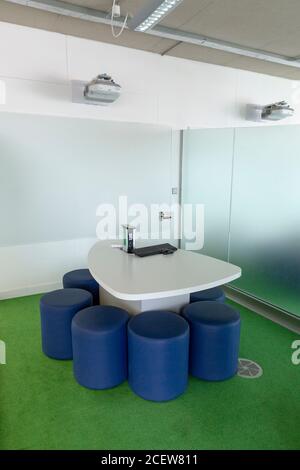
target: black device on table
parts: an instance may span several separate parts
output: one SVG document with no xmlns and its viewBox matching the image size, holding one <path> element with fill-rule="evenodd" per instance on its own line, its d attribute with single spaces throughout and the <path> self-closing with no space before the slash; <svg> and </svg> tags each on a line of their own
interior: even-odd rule
<svg viewBox="0 0 300 470">
<path fill-rule="evenodd" d="M 153 255 L 160 254 L 164 254 L 165 255 L 174 253 L 177 249 L 177 248 L 168 243 L 164 243 L 166 244 L 154 245 L 141 248 L 138 248 L 134 250 L 134 254 L 140 257 L 152 256 Z"/>
</svg>

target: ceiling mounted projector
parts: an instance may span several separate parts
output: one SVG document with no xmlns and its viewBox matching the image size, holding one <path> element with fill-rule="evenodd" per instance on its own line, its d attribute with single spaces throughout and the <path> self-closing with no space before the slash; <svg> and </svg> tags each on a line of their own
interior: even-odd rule
<svg viewBox="0 0 300 470">
<path fill-rule="evenodd" d="M 261 117 L 261 119 L 266 120 L 276 121 L 287 118 L 293 116 L 294 112 L 294 109 L 290 107 L 290 105 L 285 101 L 281 101 L 276 103 L 268 105 L 262 108 Z"/>
<path fill-rule="evenodd" d="M 83 94 L 86 101 L 94 104 L 107 105 L 114 102 L 119 98 L 121 91 L 121 86 L 114 82 L 114 81 L 109 75 L 105 74 L 101 74 L 91 81 L 84 86 Z"/>
</svg>

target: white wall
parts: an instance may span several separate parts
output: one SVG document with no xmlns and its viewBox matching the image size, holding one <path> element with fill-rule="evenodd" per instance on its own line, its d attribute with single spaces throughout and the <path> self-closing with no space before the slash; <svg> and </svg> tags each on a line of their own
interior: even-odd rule
<svg viewBox="0 0 300 470">
<path fill-rule="evenodd" d="M 175 129 L 191 127 L 233 127 L 254 125 L 245 120 L 246 104 L 263 104 L 287 98 L 292 104 L 299 99 L 298 83 L 279 78 L 150 53 L 0 22 L 0 112 L 30 113 L 35 114 L 145 123 L 170 126 Z M 61 272 L 85 264 L 88 249 L 94 239 L 88 238 L 0 248 L 1 264 L 5 271 L 6 283 L 2 290 L 2 298 L 48 290 L 59 285 Z M 91 80 L 97 73 L 109 72 L 116 81 L 122 85 L 122 96 L 116 103 L 106 108 L 71 103 L 71 80 Z M 178 157 L 178 133 L 173 133 L 173 143 L 172 160 L 170 164 L 169 187 L 177 186 L 179 174 Z M 284 124 L 300 123 L 300 105 L 294 117 Z"/>
<path fill-rule="evenodd" d="M 172 196 L 173 175 L 179 174 L 172 163 L 173 155 L 178 155 L 175 146 L 174 131 L 168 127 L 149 124 L 126 123 L 0 112 L 0 299 L 25 293 L 51 289 L 60 282 L 64 273 L 68 270 L 86 266 L 89 247 L 96 239 L 96 229 L 100 219 L 98 208 L 102 204 L 102 210 L 107 211 L 103 205 L 112 204 L 118 218 L 119 196 L 126 196 L 128 207 L 140 203 L 150 209 L 151 204 L 172 204 L 174 196 Z M 159 223 L 159 208 L 156 209 L 156 221 L 162 230 L 167 229 L 171 222 Z M 141 231 L 156 236 L 157 227 L 142 227 Z M 139 214 L 131 207 L 131 220 Z M 125 221 L 117 218 L 117 227 Z"/>
<path fill-rule="evenodd" d="M 30 28 L 0 22 L 0 78 L 6 89 L 6 102 L 0 105 L 0 111 L 25 112 L 124 121 L 143 122 L 168 125 L 176 128 L 197 127 L 233 127 L 254 125 L 245 120 L 245 105 L 250 104 L 265 104 L 286 98 L 293 104 L 295 100 L 300 103 L 300 95 L 298 82 L 234 69 L 165 56 Z M 71 103 L 70 80 L 89 80 L 97 74 L 102 72 L 110 73 L 118 83 L 122 84 L 122 96 L 117 102 L 108 108 L 104 108 Z M 300 123 L 300 105 L 295 116 L 285 123 Z M 0 86 L 0 103 L 2 94 Z"/>
</svg>

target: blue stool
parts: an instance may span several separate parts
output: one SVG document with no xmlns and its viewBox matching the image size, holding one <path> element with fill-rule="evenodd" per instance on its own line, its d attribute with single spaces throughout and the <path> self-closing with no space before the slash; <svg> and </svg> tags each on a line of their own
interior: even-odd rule
<svg viewBox="0 0 300 470">
<path fill-rule="evenodd" d="M 57 359 L 72 359 L 72 350 L 71 323 L 73 316 L 80 310 L 92 305 L 92 295 L 87 291 L 80 289 L 61 289 L 43 295 L 40 301 L 41 329 L 42 337 L 42 350 L 49 357 Z"/>
<path fill-rule="evenodd" d="M 73 365 L 74 375 L 78 383 L 90 389 L 105 389 L 117 386 L 127 378 L 127 323 L 129 316 L 125 310 L 116 307 L 108 306 L 93 306 L 80 311 L 73 319 L 72 324 L 73 358 Z"/>
<path fill-rule="evenodd" d="M 187 386 L 188 374 L 189 327 L 187 322 L 181 317 L 175 313 L 163 311 L 149 311 L 140 314 L 132 318 L 128 325 L 128 379 L 130 387 L 136 394 L 145 399 L 159 402 L 173 399 L 183 393 Z"/>
<path fill-rule="evenodd" d="M 212 381 L 226 380 L 236 374 L 238 366 L 238 361 L 240 334 L 240 317 L 239 313 L 228 305 L 212 301 L 204 301 L 190 304 L 183 308 L 183 317 L 186 318 L 190 326 L 190 371 L 192 375 L 201 379 Z"/>
<path fill-rule="evenodd" d="M 92 294 L 93 298 L 93 304 L 98 306 L 99 302 L 99 285 L 93 277 L 88 269 L 76 269 L 78 270 L 71 271 L 67 273 L 63 276 L 63 288 L 78 288 L 83 289 L 88 291 Z"/>
<path fill-rule="evenodd" d="M 224 293 L 222 289 L 218 287 L 210 289 L 209 289 L 193 293 L 190 295 L 190 303 L 201 301 L 213 301 L 221 303 L 225 303 L 226 298 Z"/>
</svg>

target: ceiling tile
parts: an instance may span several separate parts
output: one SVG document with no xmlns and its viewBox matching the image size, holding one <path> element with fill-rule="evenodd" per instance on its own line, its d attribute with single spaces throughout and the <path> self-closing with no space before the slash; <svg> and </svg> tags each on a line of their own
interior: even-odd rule
<svg viewBox="0 0 300 470">
<path fill-rule="evenodd" d="M 217 50 L 191 44 L 181 43 L 165 54 L 175 57 L 179 57 L 192 60 L 199 61 L 221 65 L 225 65 L 232 61 L 232 54 Z"/>
<path fill-rule="evenodd" d="M 254 48 L 258 48 L 277 39 L 279 34 L 283 37 L 289 37 L 290 31 L 294 31 L 298 28 L 300 40 L 300 29 L 298 25 L 300 14 L 300 0 L 294 0 L 212 0 L 204 9 L 197 14 L 191 15 L 191 19 L 183 26 L 179 26 L 182 30 L 219 39 Z M 160 24 L 167 26 L 176 13 L 177 9 Z"/>
<path fill-rule="evenodd" d="M 78 5 L 84 7 L 98 10 L 103 11 L 111 11 L 112 3 L 113 5 L 113 0 L 62 0 L 66 2 L 66 3 Z M 122 15 L 127 13 L 134 14 L 147 3 L 148 0 L 119 0 L 116 3 L 120 4 L 121 8 L 121 13 Z"/>
<path fill-rule="evenodd" d="M 170 14 L 165 17 L 164 21 L 159 24 L 165 26 L 172 28 L 183 27 L 188 22 L 196 15 L 200 14 L 208 5 L 213 3 L 214 0 L 185 0 L 175 8 Z"/>
<path fill-rule="evenodd" d="M 106 11 L 110 9 L 112 4 L 112 0 L 62 0 L 66 3 L 72 4 L 88 8 L 96 9 L 102 11 Z"/>
<path fill-rule="evenodd" d="M 264 45 L 263 49 L 266 51 L 282 55 L 289 57 L 296 57 L 300 56 L 300 29 L 296 30 L 298 31 L 290 32 L 288 36 L 279 34 L 278 35 L 277 39 Z"/>
</svg>

